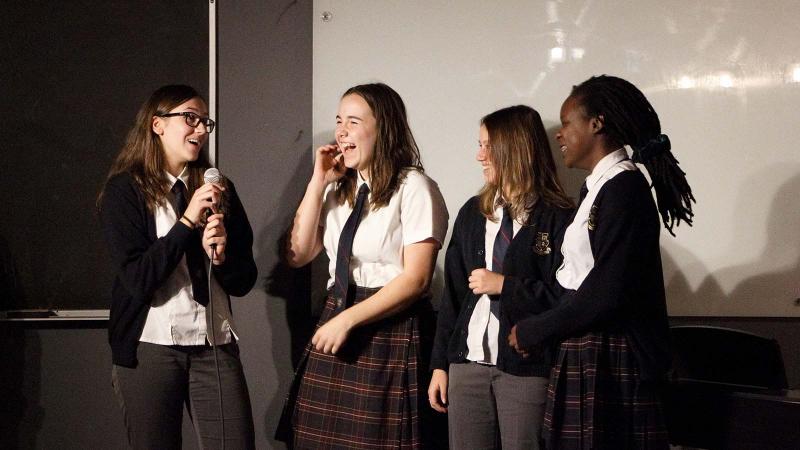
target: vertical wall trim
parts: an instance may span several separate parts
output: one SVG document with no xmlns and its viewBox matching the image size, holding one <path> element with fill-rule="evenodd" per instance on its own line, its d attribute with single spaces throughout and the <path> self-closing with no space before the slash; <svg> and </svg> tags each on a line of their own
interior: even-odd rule
<svg viewBox="0 0 800 450">
<path fill-rule="evenodd" d="M 217 121 L 217 31 L 216 0 L 209 0 L 209 41 L 208 45 L 209 51 L 209 78 L 208 99 L 209 115 Z M 209 160 L 212 166 L 216 166 L 217 158 L 217 136 L 219 133 L 219 127 L 214 132 L 209 135 L 208 144 Z"/>
</svg>

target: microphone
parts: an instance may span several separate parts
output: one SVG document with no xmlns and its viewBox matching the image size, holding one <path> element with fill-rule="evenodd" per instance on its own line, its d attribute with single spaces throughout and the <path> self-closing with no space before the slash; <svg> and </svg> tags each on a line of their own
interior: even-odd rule
<svg viewBox="0 0 800 450">
<path fill-rule="evenodd" d="M 220 183 L 224 181 L 224 178 L 218 169 L 213 167 L 206 169 L 203 176 L 205 184 L 210 183 Z M 223 212 L 224 196 L 225 195 L 224 191 L 221 195 L 219 203 L 216 207 L 217 212 Z M 213 212 L 211 208 L 207 208 L 203 214 L 206 221 Z M 216 250 L 216 244 L 212 244 L 211 247 Z"/>
<path fill-rule="evenodd" d="M 213 167 L 207 169 L 204 173 L 203 177 L 204 179 L 204 183 L 221 183 L 224 178 L 218 169 Z M 217 211 L 222 212 L 222 206 L 224 202 L 224 191 L 217 206 L 216 204 Z M 205 210 L 205 218 L 207 219 L 213 212 L 210 208 Z"/>
<path fill-rule="evenodd" d="M 225 434 L 223 402 L 220 373 L 217 351 L 214 322 L 214 305 L 212 297 L 212 289 L 211 285 L 212 271 L 211 271 L 216 255 L 217 244 L 211 244 L 212 254 L 212 261 L 208 268 L 208 273 L 209 311 L 212 318 L 211 337 L 214 359 L 214 363 L 216 370 L 219 405 L 219 416 L 221 420 L 222 447 L 225 448 Z M 224 179 L 219 170 L 214 167 L 206 169 L 204 173 L 204 184 L 211 183 L 224 183 Z M 224 196 L 224 190 L 220 196 L 220 200 L 216 211 L 223 212 Z M 210 207 L 204 211 L 204 216 L 206 220 L 213 212 Z"/>
<path fill-rule="evenodd" d="M 211 167 L 207 169 L 204 173 L 204 183 L 217 182 L 221 181 L 222 177 L 220 171 L 216 168 Z"/>
</svg>

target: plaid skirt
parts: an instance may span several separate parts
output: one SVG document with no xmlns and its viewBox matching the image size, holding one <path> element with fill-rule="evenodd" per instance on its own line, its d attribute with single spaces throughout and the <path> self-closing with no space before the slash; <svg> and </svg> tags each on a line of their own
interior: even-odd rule
<svg viewBox="0 0 800 450">
<path fill-rule="evenodd" d="M 424 370 L 421 355 L 419 316 L 424 308 L 413 306 L 389 318 L 352 330 L 345 343 L 335 355 L 319 353 L 309 342 L 297 371 L 281 422 L 290 424 L 291 431 L 281 436 L 280 429 L 277 437 L 287 441 L 293 449 L 416 449 L 422 447 L 419 414 L 419 369 Z M 326 323 L 333 315 L 335 302 L 329 295 L 317 328 Z M 355 293 L 354 304 L 374 294 L 379 289 L 351 288 Z"/>
<path fill-rule="evenodd" d="M 543 433 L 549 449 L 669 449 L 668 438 L 663 410 L 658 391 L 654 385 L 640 380 L 637 362 L 625 336 L 621 334 L 593 332 L 580 337 L 569 339 L 562 343 L 551 375 Z"/>
</svg>

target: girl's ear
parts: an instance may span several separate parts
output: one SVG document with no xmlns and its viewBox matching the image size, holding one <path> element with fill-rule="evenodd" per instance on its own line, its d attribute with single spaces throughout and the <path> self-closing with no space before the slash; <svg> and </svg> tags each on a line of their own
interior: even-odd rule
<svg viewBox="0 0 800 450">
<path fill-rule="evenodd" d="M 164 123 L 161 117 L 155 116 L 153 116 L 151 126 L 152 131 L 159 136 L 164 134 Z"/>
<path fill-rule="evenodd" d="M 590 124 L 591 130 L 594 134 L 598 134 L 601 133 L 604 127 L 604 118 L 601 114 L 597 116 L 590 119 Z"/>
</svg>

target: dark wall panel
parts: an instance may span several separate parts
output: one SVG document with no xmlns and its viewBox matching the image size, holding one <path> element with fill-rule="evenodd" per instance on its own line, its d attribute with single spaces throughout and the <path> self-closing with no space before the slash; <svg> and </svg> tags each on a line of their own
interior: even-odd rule
<svg viewBox="0 0 800 450">
<path fill-rule="evenodd" d="M 0 309 L 107 309 L 112 277 L 106 249 L 99 230 L 94 206 L 97 195 L 141 103 L 160 85 L 179 83 L 194 85 L 201 93 L 208 93 L 208 3 L 203 0 L 181 1 L 99 1 L 65 2 L 16 0 L 4 3 L 0 21 L 0 84 L 3 93 L 0 105 L 0 128 L 4 134 L 0 144 L 0 191 L 4 193 L 4 217 L 0 224 Z"/>
</svg>

